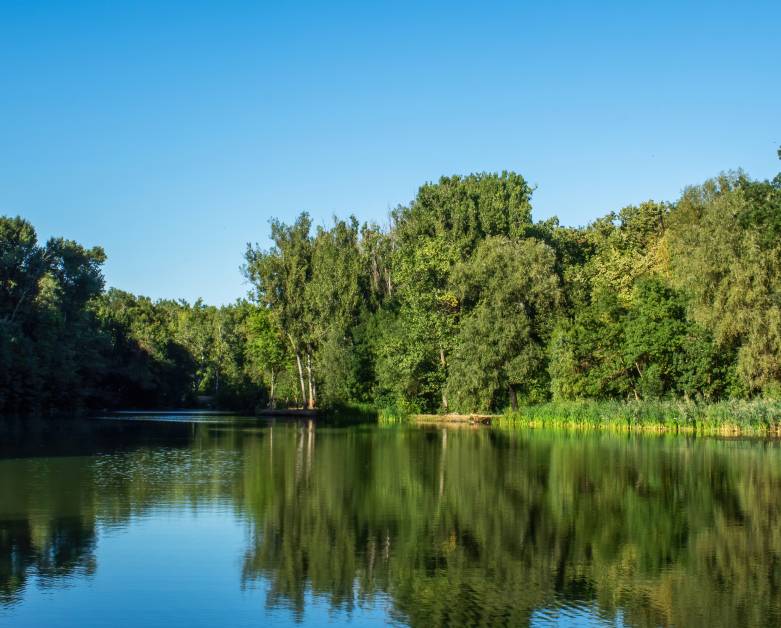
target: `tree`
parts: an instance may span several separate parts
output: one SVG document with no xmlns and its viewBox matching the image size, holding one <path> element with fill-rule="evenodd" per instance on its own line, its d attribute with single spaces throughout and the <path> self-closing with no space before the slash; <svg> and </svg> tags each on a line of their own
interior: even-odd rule
<svg viewBox="0 0 781 628">
<path fill-rule="evenodd" d="M 20 218 L 0 218 L 0 381 L 4 390 L 0 397 L 0 411 L 43 411 L 56 407 L 77 407 L 98 395 L 97 384 L 102 369 L 101 356 L 103 345 L 90 305 L 103 289 L 102 265 L 106 254 L 98 247 L 87 249 L 72 241 L 59 238 L 49 240 L 44 247 L 38 246 L 36 232 L 30 223 Z"/>
<path fill-rule="evenodd" d="M 454 268 L 452 280 L 458 295 L 460 309 L 465 312 L 455 344 L 448 381 L 448 394 L 458 406 L 467 409 L 493 409 L 508 395 L 513 407 L 517 407 L 517 393 L 522 393 L 527 399 L 539 400 L 547 395 L 545 348 L 561 299 L 559 278 L 555 271 L 555 253 L 550 247 L 534 239 L 515 241 L 497 235 L 486 239 L 479 245 L 471 259 Z"/>
<path fill-rule="evenodd" d="M 45 249 L 38 246 L 36 232 L 31 224 L 20 217 L 12 218 L 0 217 L 0 315 L 7 323 L 13 323 L 22 312 L 23 308 L 32 308 L 34 299 L 37 294 L 39 283 L 47 270 L 48 262 Z"/>
<path fill-rule="evenodd" d="M 623 321 L 627 311 L 614 292 L 595 294 L 591 303 L 576 310 L 572 318 L 562 318 L 553 334 L 549 348 L 550 360 L 551 391 L 554 399 L 586 399 L 625 398 L 631 389 L 630 365 L 626 362 L 623 350 L 624 338 Z"/>
<path fill-rule="evenodd" d="M 448 368 L 448 356 L 453 348 L 452 343 L 458 332 L 459 310 L 450 275 L 455 265 L 468 260 L 481 241 L 490 236 L 521 237 L 531 225 L 531 188 L 519 174 L 504 172 L 500 174 L 480 174 L 463 177 L 442 177 L 438 183 L 422 185 L 411 206 L 398 208 L 393 215 L 396 247 L 394 251 L 393 280 L 400 306 L 400 314 L 420 345 L 410 351 L 419 359 L 410 369 L 436 385 L 441 392 L 441 408 L 448 410 L 448 401 L 445 391 Z"/>
<path fill-rule="evenodd" d="M 753 183 L 739 173 L 726 175 L 686 190 L 670 218 L 671 224 L 665 241 L 670 253 L 670 271 L 673 282 L 689 296 L 693 319 L 710 332 L 721 351 L 737 354 L 737 375 L 746 394 L 781 392 L 781 241 L 772 235 L 778 227 L 778 209 L 781 205 L 781 184 L 767 182 Z"/>
<path fill-rule="evenodd" d="M 275 395 L 280 374 L 284 369 L 288 359 L 285 340 L 282 333 L 274 319 L 274 314 L 270 309 L 254 306 L 248 316 L 245 323 L 247 340 L 245 349 L 249 369 L 253 376 L 263 381 L 267 381 L 269 393 L 268 403 L 269 407 L 274 408 L 276 403 Z"/>
<path fill-rule="evenodd" d="M 314 398 L 307 397 L 302 359 L 311 358 L 311 354 L 306 351 L 311 339 L 310 312 L 306 298 L 306 287 L 312 272 L 312 245 L 310 237 L 311 221 L 307 213 L 302 213 L 291 227 L 277 221 L 271 221 L 271 237 L 274 244 L 268 251 L 248 244 L 245 256 L 246 262 L 244 269 L 245 274 L 255 287 L 254 297 L 261 305 L 274 309 L 281 329 L 289 341 L 297 366 L 303 403 L 310 408 L 314 407 Z"/>
<path fill-rule="evenodd" d="M 307 349 L 307 369 L 310 388 L 310 399 L 315 405 L 317 380 L 321 381 L 326 387 L 326 401 L 333 402 L 345 395 L 351 378 L 352 346 L 350 331 L 356 322 L 363 295 L 361 288 L 363 267 L 358 242 L 359 233 L 357 220 L 353 217 L 347 222 L 335 219 L 331 229 L 318 228 L 312 243 L 312 274 L 305 291 L 310 327 Z"/>
</svg>

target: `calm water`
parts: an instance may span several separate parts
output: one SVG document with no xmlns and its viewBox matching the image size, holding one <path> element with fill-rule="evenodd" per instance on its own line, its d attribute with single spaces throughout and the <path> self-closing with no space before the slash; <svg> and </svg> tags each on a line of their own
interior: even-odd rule
<svg viewBox="0 0 781 628">
<path fill-rule="evenodd" d="M 506 433 L 484 429 L 360 428 L 330 429 L 215 416 L 147 416 L 50 424 L 33 422 L 0 424 L 0 626 L 233 626 L 353 624 L 358 626 L 391 623 L 415 626 L 466 625 L 781 626 L 781 450 L 777 442 L 647 437 L 533 431 Z"/>
</svg>

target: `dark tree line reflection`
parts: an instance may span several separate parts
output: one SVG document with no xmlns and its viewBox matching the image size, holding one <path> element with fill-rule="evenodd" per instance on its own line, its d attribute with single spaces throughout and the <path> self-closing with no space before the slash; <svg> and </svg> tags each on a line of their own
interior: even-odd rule
<svg viewBox="0 0 781 628">
<path fill-rule="evenodd" d="M 775 442 L 702 440 L 560 433 L 355 428 L 335 431 L 306 425 L 278 425 L 271 429 L 238 429 L 182 425 L 150 438 L 148 425 L 135 434 L 124 428 L 122 451 L 102 443 L 92 450 L 102 454 L 0 459 L 0 604 L 17 601 L 31 574 L 56 587 L 59 578 L 90 574 L 96 567 L 96 525 L 120 525 L 158 505 L 198 505 L 226 499 L 247 522 L 252 531 L 241 569 L 246 587 L 267 580 L 269 606 L 283 605 L 303 619 L 309 590 L 347 611 L 383 595 L 391 600 L 395 617 L 412 625 L 524 625 L 538 609 L 583 605 L 596 608 L 607 620 L 620 614 L 628 625 L 778 625 L 781 621 L 781 451 Z"/>
</svg>

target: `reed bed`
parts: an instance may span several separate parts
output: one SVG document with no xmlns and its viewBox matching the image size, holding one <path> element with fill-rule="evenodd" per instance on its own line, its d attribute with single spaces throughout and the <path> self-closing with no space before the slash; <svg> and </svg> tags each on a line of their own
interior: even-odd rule
<svg viewBox="0 0 781 628">
<path fill-rule="evenodd" d="M 377 422 L 380 425 L 389 426 L 402 424 L 408 422 L 411 415 L 409 412 L 404 409 L 397 406 L 388 406 L 378 409 Z"/>
<path fill-rule="evenodd" d="M 613 401 L 581 401 L 553 402 L 525 406 L 490 417 L 490 424 L 500 428 L 532 428 L 640 431 L 674 433 L 691 433 L 715 435 L 733 435 L 781 436 L 781 400 L 726 400 L 712 403 L 679 400 Z M 362 423 L 376 423 L 382 426 L 392 426 L 411 422 L 416 415 L 406 409 L 394 405 L 377 408 L 369 404 L 341 404 L 325 411 L 323 416 L 329 424 L 346 425 Z M 445 422 L 448 417 L 443 415 L 441 419 Z"/>
<path fill-rule="evenodd" d="M 493 425 L 500 427 L 542 427 L 590 429 L 607 429 L 733 435 L 781 435 L 781 401 L 759 400 L 737 401 L 733 400 L 713 403 L 686 401 L 589 401 L 555 402 L 522 407 L 514 411 L 510 411 L 493 418 Z"/>
</svg>

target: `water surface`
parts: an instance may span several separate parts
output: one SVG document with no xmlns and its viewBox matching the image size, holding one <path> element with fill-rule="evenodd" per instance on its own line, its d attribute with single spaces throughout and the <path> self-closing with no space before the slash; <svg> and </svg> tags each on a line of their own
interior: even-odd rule
<svg viewBox="0 0 781 628">
<path fill-rule="evenodd" d="M 0 626 L 243 626 L 324 624 L 440 626 L 563 625 L 588 626 L 781 626 L 781 449 L 776 441 L 705 439 L 563 432 L 361 427 L 337 429 L 205 414 L 121 415 L 105 420 L 0 423 Z"/>
</svg>

